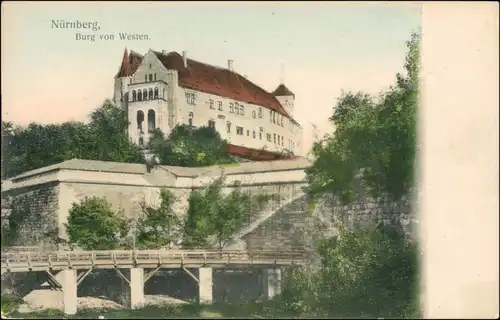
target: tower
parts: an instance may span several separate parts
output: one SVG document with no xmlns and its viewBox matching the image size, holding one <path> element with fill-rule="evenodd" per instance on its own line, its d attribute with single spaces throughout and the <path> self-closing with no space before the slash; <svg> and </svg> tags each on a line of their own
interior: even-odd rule
<svg viewBox="0 0 500 320">
<path fill-rule="evenodd" d="M 291 116 L 293 117 L 294 105 L 294 101 L 295 97 L 294 93 L 289 90 L 282 82 L 272 93 L 284 108 L 287 113 Z"/>
<path fill-rule="evenodd" d="M 115 77 L 114 86 L 113 102 L 118 106 L 122 107 L 122 108 L 126 109 L 128 99 L 127 98 L 128 86 L 131 81 L 132 72 L 132 68 L 130 64 L 130 59 L 127 48 L 125 48 L 123 56 L 121 65 L 119 70 Z"/>
<path fill-rule="evenodd" d="M 293 117 L 294 105 L 294 101 L 295 97 L 294 93 L 285 86 L 284 82 L 284 67 L 282 64 L 281 69 L 280 85 L 272 92 L 272 93 L 283 107 L 288 114 Z"/>
</svg>

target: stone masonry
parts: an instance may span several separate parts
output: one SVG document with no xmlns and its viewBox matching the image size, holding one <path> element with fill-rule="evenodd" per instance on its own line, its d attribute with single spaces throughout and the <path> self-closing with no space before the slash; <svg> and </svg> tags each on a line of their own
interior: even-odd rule
<svg viewBox="0 0 500 320">
<path fill-rule="evenodd" d="M 308 197 L 305 170 L 310 164 L 308 160 L 300 158 L 293 160 L 262 162 L 251 162 L 221 166 L 214 166 L 202 168 L 187 168 L 164 166 L 158 166 L 148 173 L 144 165 L 82 160 L 75 159 L 51 166 L 24 173 L 3 183 L 2 198 L 10 203 L 9 218 L 19 224 L 15 245 L 30 246 L 55 247 L 59 238 L 66 239 L 64 224 L 67 220 L 68 212 L 72 204 L 91 196 L 104 197 L 116 210 L 120 210 L 129 218 L 137 217 L 141 214 L 140 203 L 145 202 L 151 206 L 159 205 L 159 192 L 161 188 L 168 188 L 177 198 L 175 209 L 181 216 L 187 211 L 187 201 L 191 190 L 205 186 L 222 175 L 226 178 L 224 192 L 228 192 L 236 185 L 255 194 L 273 195 L 273 200 L 263 208 L 262 212 L 249 220 L 247 230 L 240 233 L 239 237 L 247 249 L 278 248 L 309 248 L 312 244 L 312 236 L 317 236 L 319 230 L 321 234 L 331 235 L 335 233 L 334 222 L 360 223 L 372 221 L 376 218 L 387 219 L 396 216 L 403 218 L 403 223 L 411 232 L 415 222 L 411 213 L 410 200 L 406 198 L 398 202 L 393 202 L 365 197 L 360 187 L 356 201 L 345 206 L 326 194 L 312 205 Z"/>
</svg>

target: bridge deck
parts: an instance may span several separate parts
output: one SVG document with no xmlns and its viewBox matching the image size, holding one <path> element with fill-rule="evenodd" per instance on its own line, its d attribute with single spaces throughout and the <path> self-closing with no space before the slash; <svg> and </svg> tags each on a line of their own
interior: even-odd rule
<svg viewBox="0 0 500 320">
<path fill-rule="evenodd" d="M 260 266 L 260 267 L 297 265 L 302 263 L 304 251 L 270 251 L 262 250 L 258 251 L 230 250 L 162 250 L 154 251 L 148 250 L 134 251 L 86 251 L 32 252 L 2 253 L 1 258 L 1 272 L 19 272 L 74 269 L 97 269 L 130 268 L 136 267 L 143 268 L 188 268 L 211 267 L 215 268 Z"/>
</svg>

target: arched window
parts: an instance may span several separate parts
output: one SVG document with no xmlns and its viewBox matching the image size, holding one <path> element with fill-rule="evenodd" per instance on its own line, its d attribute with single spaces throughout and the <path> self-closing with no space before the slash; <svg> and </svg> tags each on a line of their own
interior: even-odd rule
<svg viewBox="0 0 500 320">
<path fill-rule="evenodd" d="M 147 89 L 143 89 L 143 98 L 145 101 L 148 100 Z"/>
<path fill-rule="evenodd" d="M 230 133 L 231 131 L 231 123 L 229 120 L 227 123 L 227 132 Z"/>
<path fill-rule="evenodd" d="M 158 99 L 159 92 L 157 87 L 155 87 L 154 90 L 154 99 Z"/>
<path fill-rule="evenodd" d="M 193 126 L 194 115 L 192 111 L 191 113 L 190 111 L 188 119 L 189 126 Z"/>
<path fill-rule="evenodd" d="M 256 118 L 256 111 L 252 111 L 252 117 L 255 118 Z"/>
<path fill-rule="evenodd" d="M 143 137 L 139 137 L 138 143 L 140 147 L 143 147 L 144 145 L 144 141 Z"/>
<path fill-rule="evenodd" d="M 151 87 L 149 90 L 149 99 L 152 100 L 153 98 L 153 90 Z"/>
<path fill-rule="evenodd" d="M 142 101 L 142 90 L 138 90 L 138 94 L 137 99 L 138 101 Z"/>
<path fill-rule="evenodd" d="M 144 115 L 143 111 L 139 110 L 140 111 L 137 111 L 137 127 L 141 132 L 142 134 L 143 130 L 143 127 L 142 127 L 144 120 Z"/>
<path fill-rule="evenodd" d="M 156 127 L 155 120 L 155 111 L 151 109 L 148 112 L 148 132 L 150 132 L 151 133 Z"/>
<path fill-rule="evenodd" d="M 136 101 L 137 95 L 136 96 L 136 92 L 134 89 L 132 92 L 132 101 Z"/>
</svg>

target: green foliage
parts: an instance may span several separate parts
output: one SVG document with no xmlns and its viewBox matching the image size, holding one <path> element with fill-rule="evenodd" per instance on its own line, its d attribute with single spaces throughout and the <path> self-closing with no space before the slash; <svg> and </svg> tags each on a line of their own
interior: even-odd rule
<svg viewBox="0 0 500 320">
<path fill-rule="evenodd" d="M 396 86 L 376 98 L 361 92 L 343 92 L 330 119 L 335 128 L 335 132 L 313 146 L 313 153 L 316 158 L 312 167 L 306 171 L 312 190 L 313 207 L 316 197 L 324 192 L 331 193 L 344 203 L 350 203 L 355 195 L 355 186 L 359 181 L 365 186 L 368 194 L 374 197 L 386 197 L 395 200 L 410 192 L 413 186 L 416 139 L 416 115 L 419 87 L 418 79 L 420 35 L 415 33 L 407 44 L 408 50 L 405 66 L 406 73 L 396 75 Z M 375 318 L 411 318 L 419 316 L 418 253 L 416 244 L 406 236 L 399 224 L 381 225 L 376 228 L 359 227 L 349 230 L 339 227 L 339 237 L 322 240 L 317 244 L 322 263 L 318 271 L 295 270 L 286 285 L 282 295 L 274 302 L 283 310 L 306 317 Z"/>
<path fill-rule="evenodd" d="M 335 128 L 335 134 L 320 142 L 314 143 L 313 152 L 316 159 L 312 167 L 307 170 L 308 178 L 315 193 L 329 191 L 336 195 L 345 203 L 351 202 L 354 195 L 354 182 L 359 177 L 373 197 L 386 196 L 396 199 L 409 192 L 413 186 L 416 137 L 416 113 L 418 102 L 418 80 L 420 35 L 415 33 L 407 44 L 409 50 L 405 65 L 406 75 L 397 74 L 397 85 L 376 99 L 365 93 L 343 93 L 334 109 L 334 115 L 330 118 Z"/>
<path fill-rule="evenodd" d="M 1 296 L 1 309 L 2 315 L 7 315 L 11 313 L 16 311 L 19 306 L 23 303 L 23 300 L 18 296 L 14 294 L 8 293 L 3 293 Z"/>
<path fill-rule="evenodd" d="M 298 269 L 292 271 L 291 281 L 287 281 L 282 295 L 279 299 L 279 308 L 302 316 L 315 317 L 368 318 L 404 318 L 413 317 L 418 314 L 418 296 L 419 292 L 418 281 L 418 253 L 416 244 L 407 238 L 402 231 L 388 226 L 380 225 L 375 229 L 357 228 L 353 230 L 347 230 L 340 228 L 339 237 L 323 240 L 317 245 L 321 256 L 321 267 L 318 272 L 312 273 Z"/>
<path fill-rule="evenodd" d="M 125 111 L 107 102 L 90 114 L 90 123 L 68 122 L 61 124 L 51 124 L 45 125 L 34 123 L 29 124 L 26 128 L 17 127 L 11 123 L 2 121 L 2 178 L 10 177 L 23 172 L 50 165 L 75 158 L 81 159 L 137 163 L 143 161 L 143 157 L 139 148 L 130 142 L 127 135 L 128 122 L 126 120 Z"/>
<path fill-rule="evenodd" d="M 243 227 L 246 222 L 255 214 L 262 209 L 265 203 L 272 199 L 272 196 L 264 194 L 253 195 L 246 191 L 243 191 L 240 186 L 234 186 L 232 191 L 226 195 L 222 192 L 224 178 L 219 178 L 201 190 L 193 190 L 190 195 L 189 200 L 189 206 L 185 220 L 184 227 L 183 247 L 210 247 L 217 244 L 220 249 L 231 239 L 236 231 Z"/>
<path fill-rule="evenodd" d="M 227 154 L 227 142 L 221 138 L 219 133 L 215 129 L 208 127 L 193 128 L 186 125 L 177 125 L 170 134 L 167 139 L 159 129 L 155 131 L 149 143 L 149 147 L 153 153 L 158 156 L 162 165 L 197 167 L 218 164 L 232 163 L 236 161 Z"/>
<path fill-rule="evenodd" d="M 161 189 L 160 196 L 161 203 L 157 208 L 149 207 L 144 201 L 141 205 L 143 216 L 137 221 L 137 234 L 136 247 L 139 249 L 158 249 L 163 247 L 170 246 L 174 238 L 174 232 L 179 225 L 181 221 L 175 213 L 173 207 L 176 201 L 176 197 L 167 189 Z"/>
<path fill-rule="evenodd" d="M 115 213 L 109 203 L 104 198 L 92 197 L 86 198 L 79 203 L 73 203 L 72 207 L 69 211 L 68 223 L 64 226 L 66 226 L 70 244 L 75 244 L 86 250 L 109 250 L 116 249 L 120 247 L 124 238 L 129 230 L 129 226 L 128 222 L 121 213 Z"/>
</svg>

